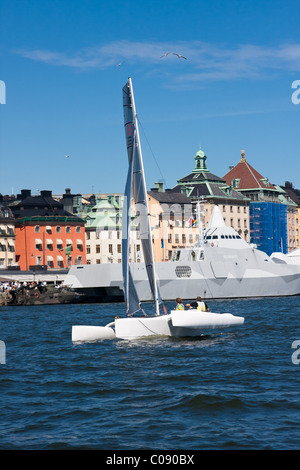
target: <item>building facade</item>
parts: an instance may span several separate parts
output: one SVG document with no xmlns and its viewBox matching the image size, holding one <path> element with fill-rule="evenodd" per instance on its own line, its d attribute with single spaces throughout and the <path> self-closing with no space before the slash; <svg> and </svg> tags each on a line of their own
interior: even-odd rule
<svg viewBox="0 0 300 470">
<path fill-rule="evenodd" d="M 86 241 L 86 260 L 87 264 L 113 263 L 121 263 L 122 259 L 122 220 L 123 194 L 108 194 L 101 197 L 94 206 L 91 206 L 85 217 Z M 139 239 L 139 233 L 138 228 L 135 222 L 135 216 L 133 212 L 131 227 L 129 251 L 130 257 L 130 261 L 135 262 L 141 262 L 143 258 L 141 250 L 141 243 Z"/>
<path fill-rule="evenodd" d="M 0 269 L 9 268 L 13 267 L 15 264 L 15 220 L 11 210 L 8 206 L 3 200 L 1 195 L 0 204 Z"/>
<path fill-rule="evenodd" d="M 293 212 L 295 221 L 295 240 L 296 248 L 300 248 L 300 190 L 295 188 L 294 187 L 292 183 L 288 181 L 286 181 L 284 186 L 280 186 L 285 192 L 288 196 L 291 201 L 293 201 L 296 206 L 296 208 Z M 291 219 L 292 221 L 292 216 Z M 292 229 L 291 232 L 292 234 Z"/>
<path fill-rule="evenodd" d="M 148 202 L 151 222 L 152 234 L 154 257 L 156 261 L 168 261 L 172 258 L 174 251 L 180 248 L 192 247 L 196 243 L 199 232 L 195 203 L 193 204 L 189 198 L 183 194 L 171 190 L 163 192 L 161 184 L 157 183 L 157 187 L 148 192 Z"/>
<path fill-rule="evenodd" d="M 38 269 L 43 267 L 59 269 L 65 269 L 74 264 L 86 264 L 85 231 L 83 220 L 64 210 L 62 204 L 52 198 L 51 191 L 41 191 L 40 196 L 32 196 L 30 190 L 22 190 L 16 201 L 10 205 L 10 207 L 15 218 L 15 226 L 16 240 L 15 244 L 16 256 L 16 261 L 19 265 L 21 270 Z"/>
</svg>

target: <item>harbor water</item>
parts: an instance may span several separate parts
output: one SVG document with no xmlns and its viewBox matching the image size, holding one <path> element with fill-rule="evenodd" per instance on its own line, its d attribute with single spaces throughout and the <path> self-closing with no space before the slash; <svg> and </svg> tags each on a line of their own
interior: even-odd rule
<svg viewBox="0 0 300 470">
<path fill-rule="evenodd" d="M 147 450 L 156 449 L 233 450 L 300 449 L 300 296 L 288 298 L 265 298 L 213 301 L 208 302 L 211 311 L 228 312 L 245 317 L 245 324 L 240 327 L 210 332 L 197 339 L 152 338 L 133 341 L 111 340 L 74 345 L 71 341 L 71 327 L 77 324 L 103 325 L 124 314 L 124 304 L 86 304 L 16 307 L 2 307 L 0 311 L 0 450 L 54 450 L 58 449 Z M 167 303 L 168 310 L 174 303 Z"/>
</svg>

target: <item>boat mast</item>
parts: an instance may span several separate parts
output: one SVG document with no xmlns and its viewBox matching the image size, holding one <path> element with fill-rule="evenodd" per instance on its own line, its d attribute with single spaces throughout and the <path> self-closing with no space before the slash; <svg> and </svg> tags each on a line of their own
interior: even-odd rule
<svg viewBox="0 0 300 470">
<path fill-rule="evenodd" d="M 204 235 L 205 221 L 204 208 L 201 203 L 200 200 L 198 200 L 196 204 L 196 214 L 198 229 L 198 245 L 201 249 L 203 252 L 204 248 Z M 206 201 L 202 200 L 202 203 Z"/>
<path fill-rule="evenodd" d="M 156 315 L 159 315 L 159 305 L 157 285 L 156 271 L 155 268 L 154 255 L 152 241 L 152 236 L 150 218 L 149 208 L 148 203 L 146 185 L 145 176 L 143 162 L 141 147 L 139 133 L 135 103 L 132 84 L 131 77 L 128 78 L 128 83 L 131 97 L 133 117 L 136 131 L 136 142 L 140 158 L 141 174 L 142 178 L 142 182 L 145 189 L 145 199 L 144 203 L 146 208 L 148 221 L 148 234 L 150 241 L 149 246 L 150 246 L 152 261 L 153 259 L 153 264 L 154 296 Z"/>
</svg>

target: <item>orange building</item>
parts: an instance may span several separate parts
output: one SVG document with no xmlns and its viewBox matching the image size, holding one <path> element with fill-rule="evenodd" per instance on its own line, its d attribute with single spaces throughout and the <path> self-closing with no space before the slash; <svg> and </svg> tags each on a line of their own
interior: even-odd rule
<svg viewBox="0 0 300 470">
<path fill-rule="evenodd" d="M 10 206 L 15 216 L 15 231 L 16 237 L 15 242 L 16 258 L 21 270 L 29 270 L 36 266 L 59 269 L 62 268 L 66 269 L 74 264 L 86 264 L 85 234 L 84 221 L 76 216 L 64 210 L 62 204 L 52 198 L 51 191 L 41 191 L 41 196 L 31 196 L 31 190 L 22 190 L 21 194 L 15 203 Z"/>
</svg>

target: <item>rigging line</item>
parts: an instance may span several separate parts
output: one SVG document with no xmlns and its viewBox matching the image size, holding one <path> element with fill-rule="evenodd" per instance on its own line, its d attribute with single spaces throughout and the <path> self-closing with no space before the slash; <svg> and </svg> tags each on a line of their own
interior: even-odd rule
<svg viewBox="0 0 300 470">
<path fill-rule="evenodd" d="M 138 116 L 136 116 L 139 124 L 143 132 L 143 134 L 148 145 L 153 158 L 156 164 L 161 176 L 164 183 L 165 183 L 166 187 L 168 187 L 166 180 L 164 177 L 156 159 L 150 144 L 145 132 L 145 131 L 140 120 Z"/>
</svg>

